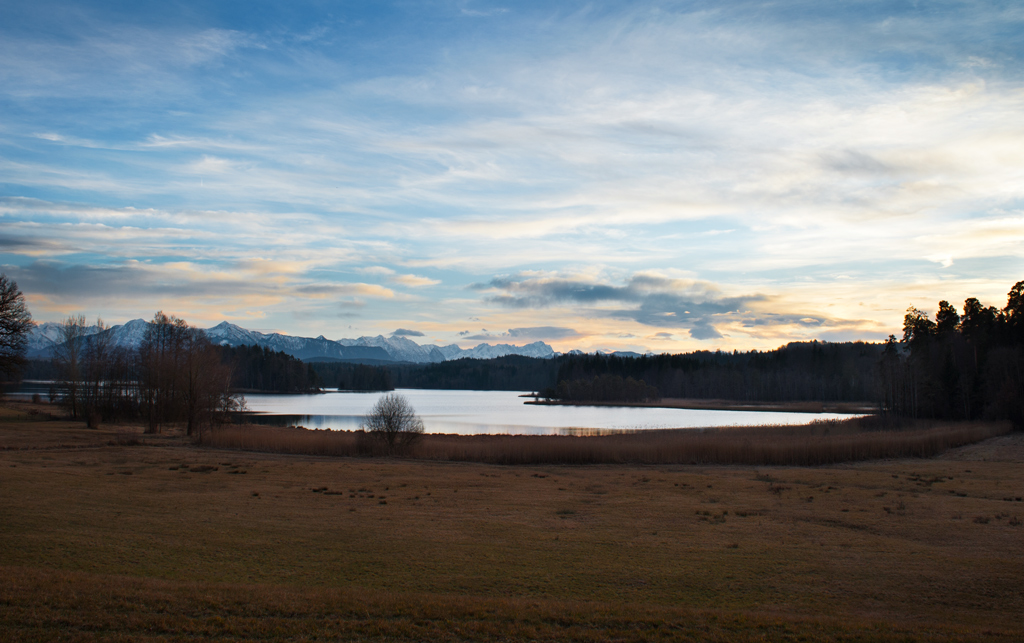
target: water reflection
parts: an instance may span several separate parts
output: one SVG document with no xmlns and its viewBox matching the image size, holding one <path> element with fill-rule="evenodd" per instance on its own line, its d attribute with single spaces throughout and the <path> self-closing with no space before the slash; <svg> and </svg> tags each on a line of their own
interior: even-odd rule
<svg viewBox="0 0 1024 643">
<path fill-rule="evenodd" d="M 845 414 L 698 410 L 626 407 L 561 406 L 524 404 L 530 397 L 516 391 L 479 391 L 406 389 L 397 391 L 406 396 L 421 418 L 427 433 L 482 434 L 537 434 L 596 435 L 653 429 L 756 425 L 785 425 L 804 424 L 813 420 L 851 417 Z M 362 393 L 328 392 L 323 394 L 293 395 L 256 394 L 246 396 L 251 421 L 259 424 L 342 430 L 358 430 L 365 415 L 383 393 Z M 52 382 L 25 382 L 16 390 L 6 392 L 10 397 L 29 400 L 34 392 L 47 399 Z"/>
<path fill-rule="evenodd" d="M 408 389 L 398 391 L 407 397 L 424 422 L 425 432 L 432 433 L 478 434 L 544 434 L 589 435 L 653 429 L 756 425 L 781 425 L 804 424 L 813 420 L 850 417 L 844 414 L 698 410 L 625 407 L 588 407 L 527 405 L 519 392 L 501 391 L 460 391 Z M 273 425 L 342 430 L 357 430 L 365 415 L 382 393 L 331 393 L 316 395 L 247 395 L 247 403 L 255 422 Z"/>
</svg>

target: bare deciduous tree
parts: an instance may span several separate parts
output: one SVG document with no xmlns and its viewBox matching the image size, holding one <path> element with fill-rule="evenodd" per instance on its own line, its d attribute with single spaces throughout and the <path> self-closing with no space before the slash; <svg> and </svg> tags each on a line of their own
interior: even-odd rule
<svg viewBox="0 0 1024 643">
<path fill-rule="evenodd" d="M 34 325 L 30 314 L 25 303 L 23 294 L 18 288 L 16 283 L 12 281 L 4 274 L 0 274 L 0 371 L 9 376 L 15 375 L 19 370 L 24 360 L 24 355 L 27 339 L 27 335 Z"/>
<path fill-rule="evenodd" d="M 403 395 L 395 393 L 389 393 L 380 398 L 366 416 L 361 428 L 384 443 L 391 454 L 406 448 L 415 442 L 424 433 L 424 425 L 409 402 Z"/>
<path fill-rule="evenodd" d="M 240 402 L 230 393 L 231 369 L 221 362 L 219 351 L 210 342 L 203 331 L 188 325 L 185 321 L 173 316 L 169 317 L 161 311 L 157 313 L 147 327 L 144 339 L 139 349 L 140 390 L 143 412 L 149 422 L 148 433 L 160 433 L 162 423 L 186 422 L 186 435 L 200 437 L 203 426 L 209 425 L 215 416 L 236 406 Z"/>
<path fill-rule="evenodd" d="M 182 414 L 179 407 L 182 385 L 181 379 L 182 373 L 181 363 L 184 352 L 183 345 L 188 326 L 184 320 L 158 311 L 147 326 L 144 337 L 139 349 L 140 371 L 140 387 L 144 413 L 148 420 L 147 433 L 160 433 L 162 423 L 180 421 Z"/>
<path fill-rule="evenodd" d="M 188 326 L 184 333 L 182 345 L 184 352 L 181 362 L 182 376 L 182 393 L 185 416 L 187 423 L 186 434 L 201 440 L 203 427 L 210 424 L 212 417 L 217 413 L 229 410 L 236 402 L 230 394 L 230 389 L 232 376 L 231 369 L 221 361 L 220 355 L 202 330 Z"/>
<path fill-rule="evenodd" d="M 72 315 L 61 322 L 59 333 L 59 340 L 54 349 L 53 357 L 60 375 L 58 389 L 61 393 L 63 402 L 70 410 L 73 418 L 77 418 L 84 413 L 84 409 L 80 408 L 81 396 L 80 388 L 82 385 L 86 330 L 84 315 Z"/>
</svg>

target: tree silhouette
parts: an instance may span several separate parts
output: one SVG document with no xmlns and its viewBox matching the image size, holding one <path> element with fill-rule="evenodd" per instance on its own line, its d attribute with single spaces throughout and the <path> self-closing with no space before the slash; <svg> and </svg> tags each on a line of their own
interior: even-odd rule
<svg viewBox="0 0 1024 643">
<path fill-rule="evenodd" d="M 61 393 L 63 402 L 70 411 L 73 418 L 77 418 L 84 413 L 84 409 L 80 408 L 81 397 L 80 393 L 83 377 L 83 365 L 85 349 L 86 325 L 85 315 L 72 315 L 63 320 L 60 325 L 59 334 L 60 341 L 54 348 L 53 356 L 59 375 L 58 389 Z"/>
<path fill-rule="evenodd" d="M 219 412 L 227 410 L 234 404 L 230 394 L 231 368 L 221 362 L 219 350 L 211 344 L 203 331 L 190 326 L 182 319 L 166 315 L 160 310 L 148 325 L 139 351 L 140 377 L 139 387 L 143 411 L 149 422 L 148 433 L 160 433 L 162 423 L 186 422 L 186 435 L 193 436 Z"/>
<path fill-rule="evenodd" d="M 409 402 L 403 395 L 396 393 L 388 393 L 380 398 L 366 416 L 364 423 L 361 428 L 385 444 L 389 453 L 393 453 L 405 449 L 417 440 L 425 430 L 422 422 Z"/>
<path fill-rule="evenodd" d="M 0 371 L 9 376 L 13 376 L 17 374 L 24 363 L 24 356 L 27 340 L 27 335 L 34 325 L 30 314 L 25 303 L 23 294 L 18 288 L 16 283 L 12 281 L 4 274 L 0 274 Z"/>
<path fill-rule="evenodd" d="M 951 305 L 948 301 L 943 300 L 939 302 L 939 308 L 935 316 L 937 331 L 941 336 L 959 331 L 960 317 L 955 307 Z"/>
<path fill-rule="evenodd" d="M 1005 321 L 1011 340 L 1018 343 L 1024 341 L 1024 281 L 1018 281 L 1009 292 L 1007 304 L 1003 312 Z"/>
</svg>

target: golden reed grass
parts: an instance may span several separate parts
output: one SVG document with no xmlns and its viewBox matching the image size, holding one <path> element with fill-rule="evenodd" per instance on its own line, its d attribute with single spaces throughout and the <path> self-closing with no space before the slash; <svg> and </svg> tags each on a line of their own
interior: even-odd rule
<svg viewBox="0 0 1024 643">
<path fill-rule="evenodd" d="M 426 434 L 400 457 L 429 460 L 479 462 L 497 464 L 599 464 L 622 463 L 655 464 L 719 464 L 813 466 L 860 460 L 935 456 L 947 450 L 1011 432 L 1010 423 L 912 423 L 904 428 L 877 430 L 869 419 L 817 422 L 801 426 L 767 426 L 706 429 L 651 430 L 605 435 L 468 435 Z M 278 453 L 335 456 L 383 456 L 382 445 L 363 432 L 277 428 L 253 425 L 224 426 L 203 436 L 203 444 L 208 447 Z"/>
</svg>

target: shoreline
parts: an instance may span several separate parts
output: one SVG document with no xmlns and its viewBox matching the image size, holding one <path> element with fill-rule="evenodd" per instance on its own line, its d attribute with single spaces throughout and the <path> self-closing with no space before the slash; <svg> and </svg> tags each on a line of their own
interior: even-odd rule
<svg viewBox="0 0 1024 643">
<path fill-rule="evenodd" d="M 543 400 L 535 398 L 523 402 L 530 405 L 630 407 L 665 408 L 699 410 L 739 411 L 813 413 L 874 414 L 878 411 L 877 405 L 867 402 L 752 402 L 718 399 L 676 398 L 664 398 L 656 402 L 568 402 Z"/>
</svg>

